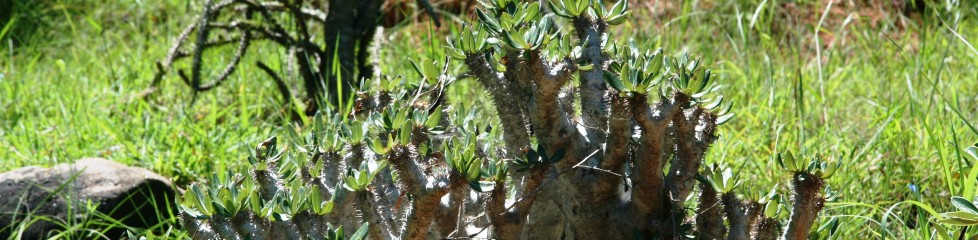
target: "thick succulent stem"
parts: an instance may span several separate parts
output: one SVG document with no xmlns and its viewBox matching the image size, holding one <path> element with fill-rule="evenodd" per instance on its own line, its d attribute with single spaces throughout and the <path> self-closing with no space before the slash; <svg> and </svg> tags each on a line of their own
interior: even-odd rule
<svg viewBox="0 0 978 240">
<path fill-rule="evenodd" d="M 389 223 L 376 209 L 383 207 L 376 204 L 376 201 L 374 195 L 370 190 L 363 191 L 354 193 L 356 197 L 356 206 L 362 216 L 364 221 L 370 224 L 368 231 L 368 235 L 370 239 L 392 239 L 394 235 L 391 232 L 392 229 Z"/>
<path fill-rule="evenodd" d="M 214 229 L 210 226 L 209 222 L 202 221 L 191 217 L 183 213 L 180 218 L 182 219 L 183 226 L 187 229 L 189 235 L 197 239 L 219 239 L 218 235 L 214 231 Z"/>
<path fill-rule="evenodd" d="M 748 234 L 752 239 L 757 237 L 753 233 L 754 229 L 756 229 L 761 217 L 762 213 L 764 209 L 763 205 L 757 201 L 751 200 L 747 200 L 744 205 L 746 212 L 747 223 L 748 229 Z"/>
<path fill-rule="evenodd" d="M 318 184 L 322 187 L 322 190 L 329 190 L 327 191 L 321 191 L 321 195 L 322 199 L 330 199 L 335 191 L 339 191 L 336 189 L 337 183 L 342 181 L 343 172 L 347 167 L 343 161 L 341 156 L 335 151 L 328 151 L 317 155 L 320 162 L 314 162 L 314 164 L 323 164 L 322 170 L 319 174 L 320 180 Z"/>
<path fill-rule="evenodd" d="M 735 193 L 731 192 L 727 192 L 722 195 L 722 199 L 724 206 L 724 211 L 730 225 L 729 234 L 727 239 L 734 240 L 744 240 L 749 239 L 749 230 L 747 210 L 742 202 L 737 197 Z"/>
<path fill-rule="evenodd" d="M 511 154 L 516 154 L 523 148 L 530 145 L 530 141 L 529 134 L 526 123 L 525 115 L 518 105 L 527 103 L 519 103 L 513 93 L 503 82 L 502 75 L 493 70 L 483 54 L 468 55 L 465 61 L 467 67 L 485 89 L 490 93 L 499 118 L 503 127 L 503 136 L 507 151 Z"/>
<path fill-rule="evenodd" d="M 321 226 L 320 222 L 317 215 L 309 211 L 302 211 L 295 214 L 293 219 L 300 219 L 294 222 L 298 229 L 298 234 L 301 238 L 318 239 L 324 239 L 324 230 Z"/>
<path fill-rule="evenodd" d="M 700 182 L 701 193 L 698 199 L 696 221 L 697 235 L 697 239 L 720 240 L 726 233 L 726 228 L 724 224 L 722 211 L 723 207 L 719 200 L 719 194 L 708 182 Z"/>
<path fill-rule="evenodd" d="M 274 167 L 269 164 L 270 169 L 258 170 L 253 170 L 253 176 L 256 182 L 258 183 L 260 196 L 264 201 L 273 201 L 276 194 L 281 191 L 284 187 L 278 177 L 271 168 Z"/>
<path fill-rule="evenodd" d="M 779 238 L 778 233 L 780 229 L 780 224 L 777 219 L 765 217 L 761 217 L 759 221 L 755 226 L 754 230 L 752 230 L 752 234 L 755 240 L 774 240 Z"/>
<path fill-rule="evenodd" d="M 408 193 L 419 194 L 424 188 L 426 178 L 423 172 L 414 159 L 415 153 L 411 150 L 409 146 L 396 145 L 389 151 L 388 158 L 393 168 L 398 174 L 400 182 Z"/>
<path fill-rule="evenodd" d="M 816 176 L 806 172 L 796 172 L 793 177 L 792 181 L 794 194 L 793 199 L 794 203 L 792 213 L 785 232 L 782 238 L 788 240 L 803 239 L 807 239 L 810 231 L 819 212 L 824 206 L 824 200 L 819 192 L 823 187 L 824 181 Z"/>
<path fill-rule="evenodd" d="M 586 41 L 582 52 L 581 59 L 594 66 L 592 70 L 581 71 L 579 77 L 579 92 L 581 100 L 581 105 L 582 113 L 581 117 L 582 123 L 585 127 L 589 139 L 594 142 L 605 142 L 606 138 L 605 131 L 608 127 L 608 104 L 606 98 L 606 89 L 608 89 L 604 81 L 603 72 L 603 67 L 606 60 L 602 53 L 602 35 L 604 35 L 607 25 L 604 21 L 583 15 L 573 19 L 573 25 L 579 41 Z M 597 148 L 597 144 L 592 144 L 590 148 Z"/>
<path fill-rule="evenodd" d="M 543 167 L 536 167 L 531 169 L 523 186 L 524 197 L 518 200 L 511 206 L 507 209 L 505 205 L 506 199 L 506 192 L 503 184 L 499 181 L 496 187 L 491 191 L 486 204 L 486 210 L 491 223 L 494 228 L 494 238 L 501 239 L 520 239 L 525 224 L 531 208 L 538 196 L 536 192 L 543 182 L 547 170 Z"/>
<path fill-rule="evenodd" d="M 534 79 L 540 76 L 543 62 L 524 58 L 522 52 L 508 52 L 504 58 L 508 60 L 505 65 L 507 71 L 503 73 L 503 83 L 507 88 L 514 100 L 519 103 L 529 103 L 533 95 L 532 90 Z M 528 113 L 529 104 L 521 104 L 516 105 L 524 115 Z M 532 51 L 528 54 L 539 54 L 539 51 Z"/>
<path fill-rule="evenodd" d="M 666 183 L 670 198 L 674 206 L 682 206 L 682 204 L 695 185 L 695 176 L 698 172 L 706 151 L 712 142 L 711 137 L 705 140 L 702 136 L 697 137 L 699 127 L 706 129 L 710 126 L 697 126 L 700 124 L 700 117 L 703 113 L 703 108 L 695 108 L 687 117 L 687 114 L 678 114 L 672 116 L 673 130 L 673 143 L 676 145 L 675 150 L 675 155 L 671 162 L 671 166 L 666 177 Z M 674 98 L 678 100 L 683 99 L 687 102 L 689 97 L 681 93 L 676 93 Z M 712 122 L 704 124 L 714 124 Z"/>
<path fill-rule="evenodd" d="M 357 53 L 358 48 L 362 51 L 366 50 L 366 44 L 368 44 L 377 25 L 377 18 L 383 1 L 377 0 L 329 0 L 330 6 L 343 6 L 344 10 L 336 11 L 330 11 L 326 18 L 325 26 L 330 26 L 324 28 L 325 58 L 320 58 L 319 67 L 325 83 L 317 83 L 326 85 L 329 92 L 323 93 L 330 97 L 330 101 L 335 104 L 345 99 L 339 99 L 336 93 L 341 92 L 345 98 L 352 93 L 352 87 L 356 85 Z M 330 69 L 339 69 L 335 73 Z M 368 55 L 364 51 L 363 55 Z"/>
<path fill-rule="evenodd" d="M 629 144 L 632 132 L 632 117 L 629 99 L 616 94 L 611 96 L 611 115 L 609 119 L 609 135 L 605 150 L 606 154 L 599 166 L 601 169 L 614 172 L 622 172 L 623 165 L 629 157 Z M 594 185 L 595 192 L 594 196 L 605 198 L 614 196 L 611 193 L 618 190 L 617 186 L 621 184 L 622 177 L 611 174 L 602 174 Z"/>
<path fill-rule="evenodd" d="M 210 218 L 211 222 L 211 226 L 213 226 L 220 237 L 224 239 L 241 239 L 241 236 L 239 235 L 234 227 L 226 217 L 215 215 Z"/>
<path fill-rule="evenodd" d="M 632 216 L 640 226 L 647 226 L 651 225 L 646 220 L 653 217 L 660 220 L 667 219 L 670 210 L 664 190 L 663 174 L 662 173 L 666 133 L 665 128 L 674 115 L 682 115 L 682 110 L 680 106 L 684 105 L 689 100 L 681 97 L 670 103 L 661 103 L 653 109 L 648 105 L 647 95 L 637 95 L 633 100 L 632 114 L 641 131 L 635 165 L 631 178 L 635 186 L 632 192 L 631 203 L 635 216 Z M 659 224 L 660 232 L 668 232 L 663 228 L 668 228 L 670 224 Z"/>
<path fill-rule="evenodd" d="M 464 187 L 464 180 L 457 176 L 452 177 L 451 186 L 448 186 L 446 182 L 434 183 L 427 186 L 422 193 L 415 196 L 412 200 L 412 207 L 405 222 L 406 230 L 401 236 L 402 239 L 428 239 L 430 232 L 429 230 L 440 205 L 439 201 L 444 195 L 448 193 L 451 188 L 457 188 Z"/>
<path fill-rule="evenodd" d="M 255 214 L 251 212 L 239 212 L 232 220 L 233 224 L 235 225 L 239 232 L 247 238 L 255 240 L 261 240 L 270 239 L 269 235 L 268 237 L 269 230 L 266 225 L 267 221 L 263 221 L 263 219 L 256 218 Z"/>
<path fill-rule="evenodd" d="M 455 187 L 450 190 L 447 204 L 440 207 L 435 221 L 437 229 L 440 235 L 449 238 L 467 235 L 464 230 L 465 226 L 460 226 L 459 218 L 464 214 L 465 205 L 465 199 L 468 197 L 471 190 L 468 188 L 463 186 L 461 187 Z M 498 187 L 502 187 L 501 183 Z"/>
<path fill-rule="evenodd" d="M 570 117 L 566 115 L 566 111 L 562 110 L 557 97 L 564 82 L 559 79 L 548 77 L 546 66 L 538 52 L 531 52 L 529 61 L 531 70 L 525 74 L 532 74 L 534 81 L 534 94 L 531 100 L 529 110 L 529 116 L 536 135 L 541 143 L 551 150 L 566 149 L 568 154 L 564 158 L 571 158 L 574 154 L 572 143 L 577 143 L 580 135 L 571 123 Z M 569 161 L 562 161 L 558 163 L 561 168 L 575 164 Z"/>
</svg>

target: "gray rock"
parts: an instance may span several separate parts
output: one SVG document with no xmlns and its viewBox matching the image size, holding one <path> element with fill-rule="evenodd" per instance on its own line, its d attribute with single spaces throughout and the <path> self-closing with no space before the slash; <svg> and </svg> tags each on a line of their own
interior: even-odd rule
<svg viewBox="0 0 978 240">
<path fill-rule="evenodd" d="M 176 194 L 169 180 L 146 169 L 126 166 L 109 160 L 97 158 L 85 158 L 77 161 L 73 164 L 60 164 L 51 168 L 25 167 L 0 174 L 0 239 L 9 239 L 12 234 L 23 234 L 20 239 L 36 239 L 43 238 L 55 230 L 61 230 L 68 222 L 93 221 L 101 221 L 102 224 L 91 224 L 84 227 L 98 229 L 100 225 L 117 226 L 99 230 L 109 238 L 121 238 L 126 230 L 88 210 L 92 205 L 99 212 L 132 228 L 150 228 L 158 225 L 177 211 L 174 204 Z"/>
</svg>

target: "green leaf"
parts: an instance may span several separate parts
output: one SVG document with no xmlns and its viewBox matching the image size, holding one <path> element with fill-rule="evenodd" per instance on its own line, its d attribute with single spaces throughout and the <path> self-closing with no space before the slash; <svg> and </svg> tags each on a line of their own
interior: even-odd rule
<svg viewBox="0 0 978 240">
<path fill-rule="evenodd" d="M 177 206 L 179 207 L 179 209 L 186 215 L 194 219 L 207 219 L 210 217 L 190 207 L 181 204 Z"/>
<path fill-rule="evenodd" d="M 285 127 L 287 133 L 292 141 L 293 145 L 297 147 L 302 152 L 307 152 L 307 150 L 303 148 L 303 144 L 305 141 L 300 137 L 295 128 L 296 126 L 292 124 L 289 124 L 289 125 Z"/>
<path fill-rule="evenodd" d="M 425 74 L 426 70 L 424 65 L 418 63 L 412 59 L 410 62 L 415 71 L 423 78 L 426 77 Z"/>
<path fill-rule="evenodd" d="M 612 8 L 612 10 L 610 12 L 611 15 L 620 15 L 625 12 L 628 8 L 628 2 L 630 1 L 618 1 Z"/>
<path fill-rule="evenodd" d="M 765 205 L 764 214 L 765 216 L 771 218 L 776 217 L 780 211 L 779 204 L 779 199 L 775 198 L 773 198 Z"/>
<path fill-rule="evenodd" d="M 337 228 L 334 233 L 335 239 L 343 239 L 345 236 L 344 232 L 344 228 L 341 226 Z"/>
<path fill-rule="evenodd" d="M 966 148 L 965 147 L 965 152 L 967 153 L 973 158 L 977 160 L 978 160 L 978 147 L 974 146 L 970 146 Z"/>
<path fill-rule="evenodd" d="M 356 232 L 349 238 L 352 240 L 362 240 L 366 238 L 368 232 L 369 224 L 370 223 L 364 223 L 364 224 L 360 226 Z"/>
<path fill-rule="evenodd" d="M 475 159 L 473 160 L 472 160 L 464 171 L 467 171 L 465 177 L 467 181 L 475 181 L 479 179 L 482 162 L 482 160 L 480 159 Z"/>
<path fill-rule="evenodd" d="M 714 109 L 720 106 L 723 102 L 724 98 L 722 95 L 718 95 L 715 100 L 705 105 L 703 105 L 703 108 L 708 109 Z"/>
<path fill-rule="evenodd" d="M 942 226 L 939 224 L 935 224 L 931 226 L 935 228 L 935 231 L 941 240 L 952 240 L 955 238 L 953 238 L 948 234 L 948 230 L 943 226 Z"/>
<path fill-rule="evenodd" d="M 321 198 L 322 198 L 321 193 L 321 188 L 317 185 L 313 185 L 309 188 L 308 195 L 308 199 L 307 204 L 310 209 L 315 213 L 321 215 L 320 211 L 324 203 Z"/>
<path fill-rule="evenodd" d="M 335 204 L 334 201 L 330 200 L 331 201 L 326 201 L 321 203 L 320 205 L 321 213 L 318 214 L 322 215 L 331 213 L 334 208 Z"/>
<path fill-rule="evenodd" d="M 573 15 L 578 16 L 586 10 L 588 9 L 591 1 L 589 0 L 575 0 L 576 5 L 575 7 L 578 13 Z"/>
<path fill-rule="evenodd" d="M 484 12 L 481 9 L 476 11 L 480 21 L 486 29 L 495 33 L 500 33 L 502 29 L 499 22 L 493 17 L 491 17 Z"/>
<path fill-rule="evenodd" d="M 959 210 L 967 212 L 978 215 L 978 207 L 977 207 L 970 201 L 962 197 L 955 196 L 951 198 L 951 201 L 952 205 L 959 209 Z"/>
<path fill-rule="evenodd" d="M 549 9 L 551 9 L 555 15 L 566 18 L 573 18 L 569 14 L 564 6 L 555 4 L 553 0 L 548 0 L 547 2 L 549 6 Z"/>
<path fill-rule="evenodd" d="M 557 150 L 551 157 L 550 155 L 549 159 L 548 159 L 550 163 L 556 163 L 562 160 L 564 157 L 566 153 L 566 149 L 559 149 L 561 150 Z"/>
<path fill-rule="evenodd" d="M 486 192 L 490 191 L 494 188 L 496 183 L 492 181 L 469 181 L 469 186 L 474 190 L 478 192 Z"/>
<path fill-rule="evenodd" d="M 788 163 L 786 163 L 787 157 L 786 155 L 790 154 L 790 152 L 786 153 L 779 153 L 776 159 L 778 163 L 782 168 L 790 171 L 790 169 L 788 167 Z"/>
<path fill-rule="evenodd" d="M 620 78 L 609 71 L 607 70 L 603 70 L 604 79 L 607 84 L 613 88 L 621 92 L 625 92 L 627 89 L 623 84 Z"/>
<path fill-rule="evenodd" d="M 628 20 L 630 16 L 631 10 L 628 10 L 621 14 L 610 16 L 606 21 L 607 24 L 612 26 L 621 24 Z"/>
<path fill-rule="evenodd" d="M 562 4 L 564 8 L 571 17 L 572 18 L 576 17 L 581 14 L 582 10 L 581 10 L 577 7 L 578 5 L 577 4 L 582 0 L 562 0 Z"/>
<path fill-rule="evenodd" d="M 724 124 L 733 118 L 734 114 L 733 113 L 729 113 L 721 116 L 717 118 L 716 122 L 715 120 L 716 125 L 722 125 Z"/>
<path fill-rule="evenodd" d="M 953 225 L 960 226 L 965 226 L 978 225 L 978 215 L 968 212 L 962 212 L 961 211 L 957 212 L 941 213 L 944 218 L 938 221 L 943 224 Z"/>
<path fill-rule="evenodd" d="M 524 8 L 525 10 L 522 17 L 528 20 L 534 20 L 538 17 L 541 10 L 541 6 L 539 1 L 534 1 Z"/>
<path fill-rule="evenodd" d="M 208 201 L 206 193 L 206 185 L 204 190 L 200 190 L 200 184 L 191 184 L 191 192 L 193 192 L 194 200 L 196 200 L 195 205 L 200 209 L 202 213 L 209 216 L 216 212 L 212 209 L 214 208 L 210 201 Z"/>
<path fill-rule="evenodd" d="M 260 216 L 264 218 L 270 217 L 274 211 L 277 207 L 277 201 L 272 200 L 274 201 L 268 201 L 267 204 L 262 207 L 259 212 L 259 216 Z"/>
<path fill-rule="evenodd" d="M 840 222 L 838 217 L 836 216 L 832 216 L 829 220 L 820 226 L 816 232 L 820 232 L 827 231 L 829 236 L 834 235 L 834 234 L 838 228 Z"/>
<path fill-rule="evenodd" d="M 527 163 L 531 165 L 534 164 L 538 163 L 540 157 L 538 152 L 532 149 L 529 149 L 527 153 Z"/>
<path fill-rule="evenodd" d="M 461 60 L 467 59 L 465 54 L 462 50 L 449 46 L 444 46 L 446 54 L 454 59 Z"/>
<path fill-rule="evenodd" d="M 352 192 L 356 192 L 360 190 L 359 189 L 358 183 L 355 177 L 351 175 L 352 176 L 347 176 L 344 182 L 344 183 L 343 187 Z"/>
</svg>

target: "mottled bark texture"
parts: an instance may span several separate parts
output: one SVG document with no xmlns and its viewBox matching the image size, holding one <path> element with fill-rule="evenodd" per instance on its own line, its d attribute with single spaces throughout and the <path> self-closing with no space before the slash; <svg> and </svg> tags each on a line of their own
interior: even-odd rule
<svg viewBox="0 0 978 240">
<path fill-rule="evenodd" d="M 793 202 L 791 217 L 787 224 L 787 228 L 782 238 L 790 240 L 801 239 L 807 239 L 810 231 L 818 214 L 824 206 L 824 200 L 820 192 L 824 186 L 824 180 L 812 174 L 804 172 L 796 172 L 792 179 L 792 186 L 794 194 L 792 198 Z"/>
<path fill-rule="evenodd" d="M 334 118 L 348 139 L 332 147 L 314 151 L 312 165 L 325 164 L 325 169 L 300 174 L 330 189 L 323 194 L 335 199 L 336 209 L 321 220 L 350 228 L 369 222 L 371 239 L 485 238 L 500 239 L 676 239 L 691 235 L 704 239 L 769 239 L 777 234 L 778 220 L 761 214 L 765 206 L 756 199 L 740 200 L 734 190 L 736 179 L 723 172 L 721 180 L 700 172 L 711 144 L 718 139 L 717 127 L 730 117 L 710 79 L 714 76 L 698 67 L 698 61 L 682 57 L 663 61 L 661 56 L 633 45 L 625 47 L 607 34 L 615 11 L 572 11 L 563 5 L 550 8 L 570 24 L 556 25 L 557 16 L 531 13 L 544 8 L 534 4 L 500 0 L 487 2 L 488 9 L 479 12 L 481 28 L 465 28 L 446 51 L 465 66 L 467 76 L 479 83 L 492 101 L 494 120 L 445 112 L 447 120 L 438 121 L 438 132 L 425 119 L 431 111 L 419 98 L 442 99 L 438 89 L 456 78 L 445 72 L 437 84 L 418 84 L 419 88 L 385 95 L 397 97 L 389 105 L 407 108 L 367 108 L 355 114 L 374 123 L 363 139 L 352 137 L 360 125 Z M 821 207 L 821 180 L 811 175 L 795 174 L 795 209 L 786 234 L 791 237 L 804 237 Z M 352 169 L 381 160 L 389 161 L 389 168 L 380 168 L 376 179 L 363 189 L 346 190 L 337 183 L 349 184 L 359 171 L 347 170 L 347 174 L 330 168 Z M 260 235 L 256 233 L 208 227 L 200 236 L 230 237 Z M 268 183 L 287 193 L 291 184 Z M 466 99 L 448 99 L 445 104 L 451 109 L 453 101 L 470 101 Z M 691 211 L 690 196 L 699 196 Z M 295 228 L 300 232 L 314 228 L 300 225 Z M 419 122 L 402 123 L 397 119 L 414 119 Z M 261 187 L 263 200 L 270 191 Z M 556 26 L 568 26 L 573 30 L 558 30 Z M 190 221 L 188 227 L 207 223 Z M 693 194 L 700 179 L 700 194 Z M 379 99 L 360 93 L 359 98 Z M 364 100 L 362 105 L 371 105 L 374 100 Z M 582 8 L 603 7 L 596 3 Z"/>
<path fill-rule="evenodd" d="M 724 239 L 722 237 L 727 235 L 727 230 L 724 221 L 722 211 L 725 205 L 721 205 L 719 194 L 715 189 L 706 182 L 701 182 L 700 187 L 701 191 L 697 205 L 696 226 L 697 227 L 697 239 L 714 240 Z"/>
</svg>

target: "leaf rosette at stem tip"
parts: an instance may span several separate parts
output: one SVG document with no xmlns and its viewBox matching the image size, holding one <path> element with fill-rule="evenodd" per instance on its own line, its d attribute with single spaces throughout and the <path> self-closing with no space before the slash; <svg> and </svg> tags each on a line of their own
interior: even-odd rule
<svg viewBox="0 0 978 240">
<path fill-rule="evenodd" d="M 723 164 L 714 163 L 709 166 L 705 167 L 701 174 L 697 174 L 697 180 L 706 183 L 716 191 L 722 193 L 730 192 L 739 186 L 743 183 L 732 171 L 733 170 Z"/>
<path fill-rule="evenodd" d="M 668 70 L 671 77 L 668 85 L 664 86 L 663 90 L 671 90 L 685 94 L 691 98 L 690 107 L 703 103 L 706 96 L 719 90 L 721 86 L 715 83 L 716 75 L 709 69 L 704 69 L 700 67 L 701 59 L 692 59 L 687 52 L 678 57 L 670 58 L 665 59 Z"/>
<path fill-rule="evenodd" d="M 349 144 L 359 144 L 363 142 L 369 132 L 369 125 L 359 120 L 351 120 L 346 123 L 342 125 L 342 135 L 345 141 Z"/>
<path fill-rule="evenodd" d="M 767 195 L 762 196 L 758 201 L 759 203 L 763 205 L 763 213 L 764 217 L 773 218 L 787 218 L 790 211 L 787 207 L 781 204 L 785 202 L 785 196 L 777 192 L 778 184 L 775 184 Z"/>
<path fill-rule="evenodd" d="M 560 149 L 548 154 L 548 150 L 542 144 L 538 144 L 535 150 L 531 148 L 527 150 L 526 155 L 522 158 L 518 158 L 513 162 L 518 166 L 517 171 L 520 172 L 525 172 L 536 167 L 541 167 L 561 161 L 566 153 L 566 149 Z"/>
<path fill-rule="evenodd" d="M 383 168 L 387 167 L 388 163 L 385 159 L 378 161 L 364 161 L 358 169 L 349 169 L 343 183 L 343 187 L 352 192 L 361 192 L 366 190 L 369 185 L 377 175 Z"/>
<path fill-rule="evenodd" d="M 463 25 L 461 30 L 457 36 L 452 40 L 446 41 L 449 46 L 445 46 L 447 54 L 454 59 L 463 60 L 469 55 L 478 54 L 487 49 L 488 43 L 494 43 L 498 40 L 489 37 L 489 31 L 481 23 L 477 23 L 473 26 Z"/>
<path fill-rule="evenodd" d="M 485 192 L 491 190 L 494 186 L 494 181 L 480 181 L 487 171 L 482 170 L 482 165 L 485 160 L 477 154 L 478 147 L 476 141 L 477 137 L 473 135 L 467 134 L 460 140 L 451 140 L 446 144 L 442 144 L 442 150 L 445 154 L 445 159 L 453 174 L 461 177 L 475 190 L 479 192 Z M 500 176 L 505 177 L 505 172 Z M 490 166 L 494 165 L 492 162 Z"/>
<path fill-rule="evenodd" d="M 492 0 L 488 2 L 480 1 L 486 11 L 477 10 L 477 16 L 485 28 L 495 34 L 501 34 L 505 30 L 513 30 L 524 27 L 533 22 L 538 22 L 540 16 L 542 16 L 543 9 L 539 2 L 535 1 L 522 3 L 518 0 Z"/>
<path fill-rule="evenodd" d="M 777 159 L 779 165 L 784 169 L 794 173 L 806 173 L 821 179 L 828 179 L 836 173 L 842 165 L 841 160 L 835 160 L 832 158 L 823 158 L 820 154 L 808 157 L 812 160 L 807 161 L 801 156 L 796 157 L 791 151 L 786 151 L 788 152 L 778 154 Z"/>
<path fill-rule="evenodd" d="M 556 15 L 567 18 L 575 18 L 580 16 L 584 13 L 588 11 L 593 1 L 591 0 L 548 0 L 549 7 Z M 604 14 L 602 1 L 596 4 L 602 4 L 596 7 L 602 7 L 601 12 Z M 622 7 L 627 7 L 627 3 L 626 5 Z"/>
<path fill-rule="evenodd" d="M 252 153 L 253 155 L 248 156 L 247 159 L 251 165 L 255 167 L 256 170 L 262 171 L 268 169 L 268 162 L 275 162 L 279 160 L 287 150 L 288 146 L 287 146 L 281 150 L 278 150 L 277 145 L 277 137 L 270 137 L 255 147 L 255 151 Z"/>
<path fill-rule="evenodd" d="M 347 240 L 345 239 L 354 240 L 363 240 L 367 238 L 369 226 L 369 223 L 365 223 L 360 226 L 356 232 L 348 238 L 345 237 L 343 226 L 333 227 L 332 224 L 328 224 L 325 230 L 327 234 L 324 236 L 323 240 Z"/>
<path fill-rule="evenodd" d="M 618 25 L 625 22 L 629 18 L 631 11 L 629 8 L 629 1 L 619 1 L 609 9 L 604 8 L 604 0 L 548 0 L 547 3 L 555 15 L 566 18 L 576 18 L 581 17 L 583 13 L 588 13 L 588 16 L 599 19 L 610 25 Z"/>
<path fill-rule="evenodd" d="M 471 31 L 461 33 L 451 45 L 454 51 L 450 51 L 449 55 L 458 58 L 477 54 L 490 47 L 495 48 L 499 52 L 505 51 L 512 52 L 539 50 L 543 47 L 548 46 L 551 41 L 560 35 L 552 14 L 545 14 L 540 2 L 532 2 L 518 3 L 517 1 L 503 0 L 484 3 L 485 10 L 476 10 L 480 23 L 473 27 Z"/>
<path fill-rule="evenodd" d="M 628 48 L 620 48 L 613 46 L 611 51 L 616 52 L 620 59 L 611 63 L 609 69 L 603 71 L 605 82 L 621 94 L 630 97 L 634 94 L 647 94 L 651 88 L 658 86 L 662 80 L 663 74 L 664 58 L 661 48 L 651 52 L 647 50 L 643 53 L 635 46 L 633 40 Z"/>
</svg>

